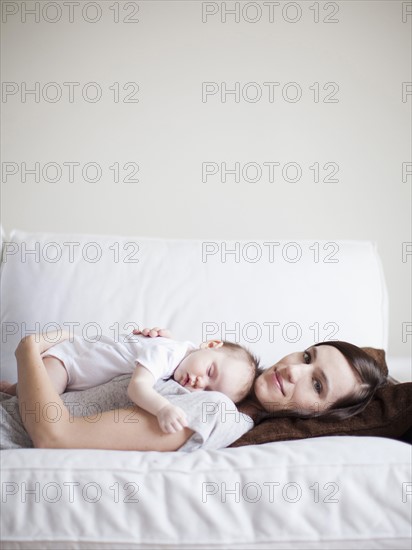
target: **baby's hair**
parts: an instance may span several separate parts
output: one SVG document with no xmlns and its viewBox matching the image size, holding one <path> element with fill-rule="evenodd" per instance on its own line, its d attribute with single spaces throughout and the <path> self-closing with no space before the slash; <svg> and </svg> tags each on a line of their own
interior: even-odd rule
<svg viewBox="0 0 412 550">
<path fill-rule="evenodd" d="M 217 349 L 218 351 L 230 353 L 234 357 L 238 359 L 243 360 L 249 365 L 248 376 L 243 386 L 239 389 L 237 397 L 233 401 L 237 403 L 244 399 L 250 391 L 256 378 L 259 365 L 259 358 L 244 346 L 230 341 L 223 341 L 223 346 Z"/>
</svg>

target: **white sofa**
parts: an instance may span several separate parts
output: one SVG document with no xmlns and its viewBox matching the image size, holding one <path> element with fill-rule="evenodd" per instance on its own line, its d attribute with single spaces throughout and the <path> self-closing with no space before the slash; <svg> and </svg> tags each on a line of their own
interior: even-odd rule
<svg viewBox="0 0 412 550">
<path fill-rule="evenodd" d="M 190 453 L 126 452 L 114 451 L 17 449 L 2 451 L 2 548 L 215 549 L 406 549 L 411 547 L 411 446 L 385 438 L 337 436 Z M 266 367 L 289 352 L 326 339 L 343 339 L 360 345 L 387 349 L 387 292 L 376 247 L 370 242 L 258 241 L 250 242 L 216 241 L 186 241 L 88 235 L 33 234 L 15 231 L 5 237 L 1 270 L 2 326 L 1 379 L 16 380 L 14 348 L 27 331 L 74 327 L 77 335 L 119 334 L 137 326 L 163 325 L 172 329 L 175 337 L 199 342 L 212 336 L 240 341 L 258 354 Z"/>
</svg>

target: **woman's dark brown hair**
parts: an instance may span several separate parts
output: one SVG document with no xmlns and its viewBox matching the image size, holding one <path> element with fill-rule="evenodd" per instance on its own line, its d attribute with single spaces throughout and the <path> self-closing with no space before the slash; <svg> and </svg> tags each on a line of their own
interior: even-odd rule
<svg viewBox="0 0 412 550">
<path fill-rule="evenodd" d="M 328 341 L 315 344 L 315 346 L 328 345 L 334 347 L 344 355 L 361 385 L 356 392 L 338 400 L 329 408 L 322 412 L 313 416 L 321 416 L 326 420 L 342 420 L 359 413 L 364 410 L 371 400 L 376 390 L 387 382 L 387 377 L 382 368 L 372 356 L 357 346 L 343 341 Z"/>
<path fill-rule="evenodd" d="M 372 356 L 359 347 L 344 341 L 326 341 L 315 344 L 315 346 L 329 345 L 335 348 L 342 353 L 347 360 L 360 384 L 359 388 L 354 392 L 338 400 L 327 409 L 310 413 L 295 411 L 278 411 L 269 413 L 267 412 L 258 411 L 254 419 L 257 424 L 264 419 L 269 417 L 282 416 L 306 418 L 321 417 L 324 421 L 333 420 L 343 420 L 359 413 L 369 404 L 376 390 L 387 382 L 387 374 L 384 370 Z M 257 399 L 252 391 L 252 399 L 256 404 Z M 264 371 L 258 369 L 257 377 Z"/>
</svg>

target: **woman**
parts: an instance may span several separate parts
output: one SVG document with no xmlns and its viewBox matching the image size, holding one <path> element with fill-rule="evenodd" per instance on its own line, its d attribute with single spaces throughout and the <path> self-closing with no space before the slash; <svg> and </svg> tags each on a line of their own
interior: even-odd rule
<svg viewBox="0 0 412 550">
<path fill-rule="evenodd" d="M 127 450 L 156 450 L 160 451 L 193 450 L 187 446 L 198 434 L 189 421 L 189 427 L 171 434 L 161 432 L 155 417 L 136 407 L 119 408 L 114 416 L 112 411 L 103 412 L 97 422 L 88 417 L 73 417 L 52 385 L 41 358 L 41 353 L 53 345 L 42 338 L 39 344 L 33 334 L 22 339 L 16 350 L 19 388 L 19 408 L 23 423 L 35 447 L 54 448 L 96 448 Z M 266 414 L 309 416 L 330 415 L 342 418 L 358 413 L 369 401 L 378 387 L 385 383 L 386 379 L 373 359 L 359 348 L 342 342 L 325 342 L 314 346 L 302 352 L 290 354 L 268 369 L 261 372 L 254 384 L 254 395 L 242 404 L 242 411 L 256 419 L 264 410 Z M 232 433 L 232 439 L 215 447 L 228 445 L 253 426 L 244 414 L 240 423 L 231 410 L 219 424 L 212 427 L 216 441 L 221 441 L 216 433 Z M 58 419 L 51 419 L 42 413 L 51 403 L 59 409 Z M 209 405 L 217 405 L 214 399 L 216 392 L 202 392 L 185 397 L 199 399 L 200 393 L 207 394 Z M 169 336 L 168 332 L 156 328 L 142 333 L 152 336 Z M 133 413 L 138 414 L 138 422 L 128 421 Z"/>
<path fill-rule="evenodd" d="M 341 341 L 330 341 L 315 344 L 302 352 L 290 354 L 268 369 L 259 369 L 251 395 L 243 402 L 239 404 L 239 408 L 248 413 L 256 422 L 270 416 L 321 417 L 332 420 L 342 420 L 359 413 L 368 405 L 376 390 L 387 382 L 387 375 L 370 355 L 360 348 L 349 343 Z"/>
</svg>

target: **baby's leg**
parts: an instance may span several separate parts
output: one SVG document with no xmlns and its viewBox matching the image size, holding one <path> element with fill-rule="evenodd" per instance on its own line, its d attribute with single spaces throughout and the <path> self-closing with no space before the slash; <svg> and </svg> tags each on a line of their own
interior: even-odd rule
<svg viewBox="0 0 412 550">
<path fill-rule="evenodd" d="M 42 359 L 49 377 L 51 380 L 56 391 L 60 394 L 64 393 L 67 386 L 68 380 L 67 372 L 62 362 L 54 356 L 48 356 Z M 17 384 L 11 384 L 5 381 L 0 381 L 0 391 L 14 396 L 18 394 L 18 388 Z"/>
<path fill-rule="evenodd" d="M 17 384 L 12 384 L 6 381 L 0 381 L 0 392 L 6 393 L 15 397 L 16 393 Z"/>
<path fill-rule="evenodd" d="M 60 394 L 64 393 L 67 386 L 68 380 L 68 375 L 63 363 L 60 360 L 53 356 L 48 356 L 43 358 L 43 362 L 49 377 L 51 380 L 56 391 Z"/>
</svg>

